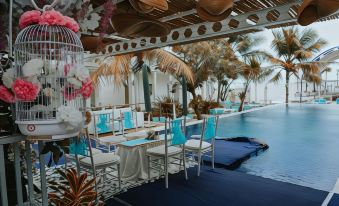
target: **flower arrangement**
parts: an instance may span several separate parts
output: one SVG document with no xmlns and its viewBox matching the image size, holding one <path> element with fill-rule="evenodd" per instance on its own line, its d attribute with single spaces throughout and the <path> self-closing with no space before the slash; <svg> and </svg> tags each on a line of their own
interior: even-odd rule
<svg viewBox="0 0 339 206">
<path fill-rule="evenodd" d="M 60 123 L 61 122 L 65 123 L 66 127 L 66 130 L 73 130 L 80 127 L 83 120 L 82 113 L 78 110 L 72 106 L 60 106 L 57 110 L 57 119 Z"/>
<path fill-rule="evenodd" d="M 13 82 L 12 89 L 13 93 L 14 93 L 17 100 L 22 101 L 34 101 L 37 97 L 40 90 L 40 86 L 36 84 L 26 81 L 22 79 L 17 79 Z"/>
<path fill-rule="evenodd" d="M 39 93 L 40 89 L 40 87 L 38 84 L 34 83 L 35 79 L 33 78 L 27 78 L 32 81 L 28 81 L 23 79 L 14 79 L 14 70 L 12 69 L 8 69 L 3 75 L 2 79 L 3 85 L 0 85 L 0 99 L 5 102 L 9 103 L 13 103 L 16 101 L 14 100 L 23 101 L 34 101 L 37 97 Z"/>
<path fill-rule="evenodd" d="M 77 96 L 81 94 L 83 98 L 87 99 L 90 97 L 94 90 L 93 84 L 91 78 L 90 80 L 90 75 L 88 69 L 84 68 L 78 68 L 76 64 L 67 64 L 64 66 L 64 70 L 66 77 L 67 75 L 67 80 L 68 84 L 65 85 L 62 90 L 62 94 L 63 94 L 65 99 L 70 101 L 71 100 L 75 99 Z"/>
<path fill-rule="evenodd" d="M 67 16 L 63 16 L 60 12 L 53 10 L 47 10 L 42 13 L 39 11 L 35 10 L 24 12 L 21 16 L 19 20 L 19 25 L 20 29 L 22 29 L 28 26 L 36 24 L 45 25 L 55 25 L 64 26 L 70 29 L 75 32 L 79 32 L 79 26 L 77 22 L 74 19 Z"/>
<path fill-rule="evenodd" d="M 1 100 L 7 103 L 14 103 L 15 101 L 14 95 L 4 86 L 2 84 L 0 87 L 0 100 Z"/>
</svg>

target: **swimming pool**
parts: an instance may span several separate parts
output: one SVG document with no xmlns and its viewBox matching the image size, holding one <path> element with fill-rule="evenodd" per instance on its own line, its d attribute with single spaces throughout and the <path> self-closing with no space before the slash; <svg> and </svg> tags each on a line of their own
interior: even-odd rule
<svg viewBox="0 0 339 206">
<path fill-rule="evenodd" d="M 339 105 L 302 105 L 296 104 L 286 107 L 285 105 L 277 106 L 261 110 L 221 119 L 219 125 L 218 136 L 228 137 L 245 136 L 258 138 L 266 142 L 270 147 L 267 151 L 244 162 L 241 167 L 236 170 L 246 173 L 314 188 L 328 191 L 332 189 L 339 175 Z M 197 133 L 200 126 L 194 126 L 189 128 L 189 133 Z"/>
</svg>

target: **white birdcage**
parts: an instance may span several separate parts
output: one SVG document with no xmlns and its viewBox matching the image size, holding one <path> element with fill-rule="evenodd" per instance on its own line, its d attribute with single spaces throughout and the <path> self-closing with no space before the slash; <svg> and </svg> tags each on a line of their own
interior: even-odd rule
<svg viewBox="0 0 339 206">
<path fill-rule="evenodd" d="M 15 61 L 15 77 L 21 79 L 27 80 L 34 83 L 41 88 L 37 97 L 34 101 L 16 101 L 16 121 L 21 132 L 26 135 L 47 135 L 62 136 L 73 135 L 79 130 L 80 124 L 79 127 L 74 126 L 70 127 L 66 123 L 59 120 L 57 116 L 58 108 L 65 106 L 71 106 L 78 111 L 83 111 L 84 103 L 84 98 L 78 94 L 80 91 L 79 84 L 77 87 L 76 79 L 70 76 L 69 72 L 73 72 L 83 69 L 83 46 L 78 36 L 71 30 L 62 26 L 52 25 L 31 25 L 22 30 L 18 35 L 14 45 Z"/>
</svg>

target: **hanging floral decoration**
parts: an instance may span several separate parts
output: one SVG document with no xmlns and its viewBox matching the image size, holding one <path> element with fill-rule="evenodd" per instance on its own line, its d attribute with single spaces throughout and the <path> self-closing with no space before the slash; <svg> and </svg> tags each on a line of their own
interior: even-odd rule
<svg viewBox="0 0 339 206">
<path fill-rule="evenodd" d="M 64 88 L 63 86 L 62 93 L 65 99 L 70 101 L 74 99 L 80 95 L 82 95 L 83 98 L 87 99 L 90 97 L 94 90 L 93 84 L 90 78 L 90 75 L 88 69 L 84 68 L 78 68 L 76 64 L 66 64 L 64 67 L 64 73 L 67 77 L 67 84 L 65 84 Z"/>
<path fill-rule="evenodd" d="M 12 89 L 13 93 L 14 93 L 17 100 L 22 101 L 34 101 L 37 97 L 40 90 L 40 86 L 38 85 L 22 79 L 17 79 L 13 82 Z"/>
<path fill-rule="evenodd" d="M 8 69 L 2 76 L 2 81 L 3 85 L 0 85 L 0 100 L 10 103 L 14 103 L 16 101 L 35 101 L 37 98 L 41 89 L 41 86 L 38 79 L 39 75 L 41 75 L 44 68 L 51 68 L 51 66 L 46 62 L 38 58 L 30 60 L 23 65 L 21 69 L 22 74 L 20 78 L 15 79 L 14 73 L 15 73 L 13 69 Z M 75 63 L 69 63 L 64 65 L 63 72 L 67 79 L 61 91 L 66 100 L 70 101 L 81 95 L 86 99 L 90 97 L 94 89 L 88 69 L 78 67 Z M 28 26 L 36 24 L 43 25 L 57 25 L 66 27 L 75 32 L 79 32 L 79 25 L 74 19 L 67 16 L 64 16 L 59 12 L 52 9 L 42 12 L 35 10 L 24 12 L 19 19 L 19 26 L 21 30 Z M 51 87 L 49 91 L 44 88 L 42 93 L 52 95 L 51 91 L 56 92 Z M 54 65 L 54 70 L 59 69 Z M 52 72 L 47 70 L 47 74 Z"/>
<path fill-rule="evenodd" d="M 15 101 L 14 95 L 4 86 L 2 85 L 0 85 L 0 100 L 1 100 L 7 103 L 14 103 Z"/>
<path fill-rule="evenodd" d="M 28 26 L 36 24 L 45 25 L 55 25 L 64 26 L 70 29 L 75 32 L 79 32 L 79 26 L 77 22 L 74 19 L 67 16 L 63 16 L 60 12 L 53 10 L 48 10 L 41 13 L 41 12 L 37 10 L 27 11 L 22 14 L 19 20 L 19 25 L 20 29 L 23 29 Z"/>
<path fill-rule="evenodd" d="M 73 130 L 80 127 L 83 120 L 82 114 L 79 110 L 72 106 L 60 106 L 57 110 L 57 119 L 60 123 L 61 122 L 65 123 L 66 127 L 66 130 Z"/>
<path fill-rule="evenodd" d="M 109 26 L 109 22 L 111 19 L 113 15 L 116 8 L 116 5 L 112 2 L 114 1 L 109 0 L 103 5 L 104 9 L 103 16 L 100 23 L 100 38 L 103 38 L 105 36 Z"/>
</svg>

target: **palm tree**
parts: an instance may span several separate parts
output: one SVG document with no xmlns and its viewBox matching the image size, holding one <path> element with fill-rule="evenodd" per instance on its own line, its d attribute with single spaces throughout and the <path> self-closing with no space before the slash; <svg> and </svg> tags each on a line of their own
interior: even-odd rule
<svg viewBox="0 0 339 206">
<path fill-rule="evenodd" d="M 311 57 L 323 47 L 326 43 L 326 41 L 318 37 L 317 33 L 311 29 L 305 29 L 300 31 L 297 27 L 291 27 L 287 29 L 281 29 L 272 31 L 274 38 L 272 42 L 272 47 L 276 54 L 276 56 L 271 55 L 267 53 L 267 57 L 277 70 L 277 73 L 273 76 L 272 81 L 277 82 L 282 78 L 282 72 L 285 71 L 285 102 L 288 103 L 289 101 L 289 87 L 290 77 L 293 75 L 297 76 L 298 71 L 303 67 L 305 67 L 310 63 L 306 61 Z"/>
<path fill-rule="evenodd" d="M 301 103 L 302 102 L 303 84 L 303 80 L 307 81 L 306 82 L 306 92 L 307 90 L 307 82 L 313 82 L 314 84 L 315 85 L 320 83 L 321 79 L 320 75 L 319 77 L 319 72 L 320 68 L 318 63 L 314 62 L 310 62 L 308 63 L 304 62 L 304 63 L 300 65 L 300 69 L 302 72 L 302 74 L 300 78 L 300 98 L 299 102 Z M 315 89 L 315 86 L 314 87 Z"/>
<path fill-rule="evenodd" d="M 240 113 L 243 109 L 244 102 L 248 91 L 249 86 L 252 82 L 257 83 L 262 81 L 266 78 L 272 73 L 272 69 L 263 69 L 261 66 L 261 62 L 262 64 L 260 57 L 257 56 L 259 55 L 253 55 L 246 57 L 244 60 L 243 68 L 240 74 L 244 79 L 244 89 L 243 91 L 239 93 L 240 103 L 240 105 L 238 110 Z"/>
<path fill-rule="evenodd" d="M 167 72 L 174 75 L 180 75 L 185 77 L 188 82 L 194 82 L 194 77 L 192 71 L 188 65 L 187 65 L 177 57 L 171 53 L 162 49 L 156 49 L 154 50 L 144 51 L 132 54 L 119 55 L 108 58 L 106 58 L 100 62 L 100 66 L 92 75 L 92 79 L 94 83 L 98 84 L 103 77 L 108 81 L 112 81 L 113 79 L 114 84 L 119 85 L 125 80 L 128 79 L 131 67 L 133 72 L 142 72 L 144 93 L 145 109 L 147 112 L 151 112 L 151 104 L 149 87 L 148 80 L 148 73 L 150 69 L 153 65 L 163 72 Z"/>
<path fill-rule="evenodd" d="M 325 91 L 327 91 L 327 76 L 328 72 L 331 72 L 333 70 L 329 67 L 326 67 L 323 69 L 322 70 L 320 73 L 321 76 L 324 72 L 325 74 Z"/>
<path fill-rule="evenodd" d="M 202 83 L 207 80 L 210 73 L 209 69 L 212 61 L 212 57 L 211 53 L 213 53 L 212 47 L 212 43 L 207 41 L 200 42 L 191 44 L 176 46 L 173 47 L 173 51 L 192 69 L 194 77 L 195 82 L 187 82 L 187 90 L 192 94 L 193 100 L 196 100 L 198 96 L 196 93 L 196 88 L 202 87 Z M 197 104 L 193 104 L 193 108 L 196 114 L 198 119 L 201 119 L 201 112 Z M 181 81 L 182 85 L 184 85 L 185 81 Z"/>
</svg>

